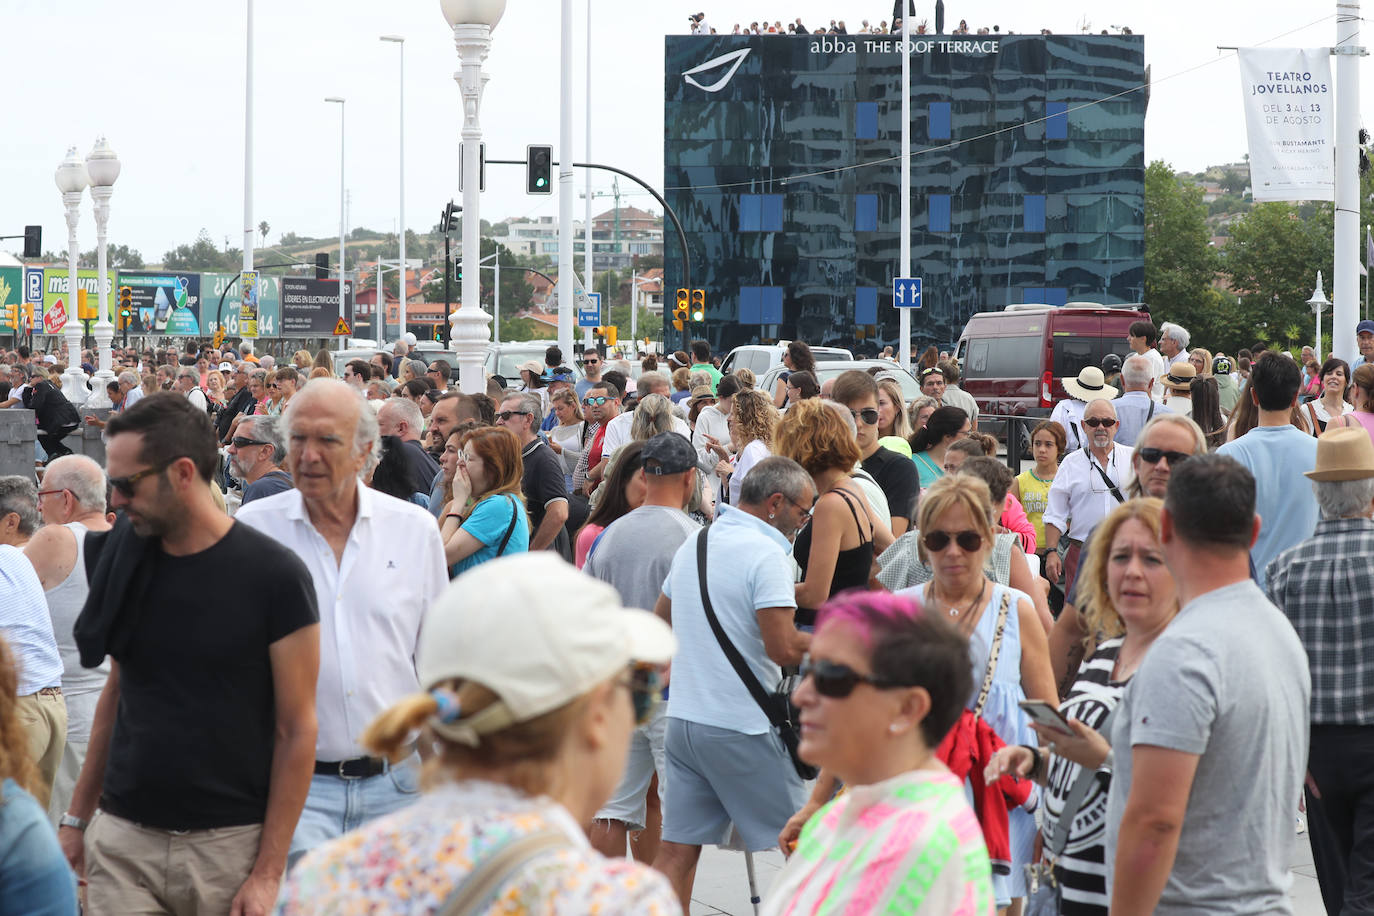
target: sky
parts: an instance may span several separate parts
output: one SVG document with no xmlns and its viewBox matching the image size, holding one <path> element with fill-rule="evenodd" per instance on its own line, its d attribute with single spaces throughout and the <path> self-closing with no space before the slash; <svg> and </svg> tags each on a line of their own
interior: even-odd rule
<svg viewBox="0 0 1374 916">
<path fill-rule="evenodd" d="M 42 223 L 45 250 L 66 250 L 66 226 L 53 172 L 73 144 L 84 157 L 103 133 L 124 163 L 111 204 L 109 242 L 137 248 L 150 263 L 203 230 L 221 246 L 243 244 L 245 0 L 209 4 L 179 0 L 64 0 L 0 0 L 10 91 L 6 140 L 0 151 L 0 235 L 21 234 L 25 224 Z M 458 188 L 460 109 L 456 50 L 438 1 L 255 0 L 254 224 L 269 222 L 269 247 L 287 230 L 305 236 L 338 236 L 340 112 L 325 96 L 345 97 L 349 225 L 394 232 L 399 210 L 398 141 L 399 47 L 379 40 L 382 34 L 404 35 L 406 224 L 427 231 Z M 1126 26 L 1143 36 L 1154 83 L 1146 123 L 1146 155 L 1186 171 L 1240 159 L 1246 147 L 1236 60 L 1216 45 L 1330 46 L 1335 40 L 1334 7 L 1269 0 L 1044 1 L 988 0 L 971 5 L 947 0 L 946 29 L 960 20 L 1024 34 L 1046 27 L 1062 33 Z M 663 35 L 687 33 L 687 14 L 703 10 L 720 33 L 729 32 L 742 5 L 711 0 L 572 0 L 574 156 L 585 157 L 587 19 L 590 2 L 592 71 L 592 160 L 617 165 L 662 187 Z M 523 158 L 526 144 L 559 142 L 560 4 L 552 0 L 511 0 L 494 34 L 481 117 L 489 158 Z M 890 18 L 892 4 L 833 0 L 750 0 L 746 21 L 802 19 L 811 29 L 843 14 L 852 33 L 864 19 Z M 527 197 L 520 167 L 490 166 L 480 214 L 485 218 L 558 216 L 558 196 Z M 82 250 L 95 248 L 95 224 L 87 196 L 78 231 Z M 595 214 L 612 207 L 610 176 L 593 178 Z M 622 181 L 622 204 L 659 210 L 653 199 Z M 1374 64 L 1364 61 L 1361 96 L 1374 105 Z M 918 17 L 933 19 L 934 0 L 919 0 Z M 18 254 L 20 239 L 0 246 Z"/>
</svg>

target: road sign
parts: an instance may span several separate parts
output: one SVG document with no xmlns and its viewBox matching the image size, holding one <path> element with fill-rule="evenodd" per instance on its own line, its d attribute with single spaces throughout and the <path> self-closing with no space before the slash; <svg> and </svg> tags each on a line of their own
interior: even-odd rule
<svg viewBox="0 0 1374 916">
<path fill-rule="evenodd" d="M 578 327 L 583 328 L 597 327 L 600 323 L 601 299 L 601 293 L 587 293 L 586 297 L 588 301 L 586 307 L 579 307 L 578 314 Z"/>
<path fill-rule="evenodd" d="M 922 305 L 922 278 L 918 277 L 911 278 L 893 278 L 893 307 L 919 309 Z"/>
<path fill-rule="evenodd" d="M 349 326 L 343 317 L 339 316 L 335 325 L 333 333 L 337 336 L 346 336 L 350 334 L 350 330 Z"/>
</svg>

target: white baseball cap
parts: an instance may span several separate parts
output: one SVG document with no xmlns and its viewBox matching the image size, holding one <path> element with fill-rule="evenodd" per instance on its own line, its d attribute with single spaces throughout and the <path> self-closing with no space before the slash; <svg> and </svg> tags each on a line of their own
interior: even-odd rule
<svg viewBox="0 0 1374 916">
<path fill-rule="evenodd" d="M 537 551 L 491 560 L 458 577 L 427 611 L 415 653 L 420 684 L 425 691 L 453 678 L 475 682 L 496 693 L 509 716 L 486 717 L 484 733 L 543 715 L 569 703 L 635 662 L 667 664 L 678 646 L 670 627 L 649 610 L 624 608 L 617 589 L 581 572 L 553 553 Z"/>
</svg>

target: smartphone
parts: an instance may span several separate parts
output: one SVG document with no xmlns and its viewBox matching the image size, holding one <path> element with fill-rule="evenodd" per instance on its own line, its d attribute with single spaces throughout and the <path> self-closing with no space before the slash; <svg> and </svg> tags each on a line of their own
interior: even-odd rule
<svg viewBox="0 0 1374 916">
<path fill-rule="evenodd" d="M 1066 735 L 1073 738 L 1076 734 L 1064 716 L 1053 707 L 1041 700 L 1024 700 L 1019 703 L 1020 708 L 1024 710 L 1030 719 L 1035 723 Z"/>
</svg>

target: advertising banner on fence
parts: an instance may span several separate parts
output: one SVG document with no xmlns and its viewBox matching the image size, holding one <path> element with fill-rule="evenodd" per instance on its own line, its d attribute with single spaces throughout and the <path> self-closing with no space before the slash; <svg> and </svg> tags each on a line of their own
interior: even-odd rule
<svg viewBox="0 0 1374 916">
<path fill-rule="evenodd" d="M 242 271 L 240 278 L 240 291 L 239 336 L 246 339 L 258 338 L 259 290 L 259 275 L 257 271 Z"/>
<path fill-rule="evenodd" d="M 240 317 L 242 309 L 242 294 L 234 273 L 201 273 L 201 282 L 203 334 L 212 334 L 216 329 L 217 315 L 221 317 L 227 337 L 234 338 L 245 336 L 240 333 Z M 280 278 L 267 273 L 257 272 L 257 336 L 263 338 L 280 337 Z"/>
<path fill-rule="evenodd" d="M 61 333 L 68 317 L 75 319 L 77 308 L 76 302 L 68 295 L 69 271 L 65 268 L 48 267 L 42 270 L 42 309 L 35 307 L 35 330 L 43 329 L 48 333 Z M 78 269 L 78 285 L 87 291 L 87 295 L 93 299 L 100 294 L 96 269 Z M 106 291 L 106 301 L 111 309 L 110 317 L 113 322 L 113 297 L 110 293 L 116 273 L 112 270 L 107 272 Z M 61 317 L 50 322 L 44 318 L 50 310 L 56 312 L 58 304 L 62 304 Z"/>
<path fill-rule="evenodd" d="M 339 319 L 339 285 L 337 280 L 319 280 L 299 278 L 281 278 L 281 336 L 332 336 Z M 345 305 L 343 317 L 348 324 L 352 325 L 354 288 L 352 280 L 345 283 Z"/>
<path fill-rule="evenodd" d="M 202 334 L 200 319 L 200 274 L 176 271 L 119 271 L 119 285 L 130 286 L 132 295 L 133 315 L 129 328 L 130 334 L 164 333 L 175 336 L 198 336 Z"/>
<path fill-rule="evenodd" d="M 1334 97 L 1328 48 L 1240 48 L 1239 55 L 1244 110 L 1246 114 L 1251 185 L 1255 200 L 1334 200 Z"/>
<path fill-rule="evenodd" d="M 13 333 L 18 326 L 22 325 L 23 271 L 22 267 L 0 267 L 0 332 Z"/>
</svg>

